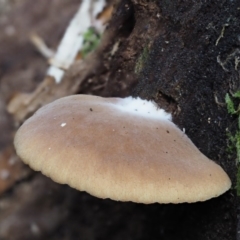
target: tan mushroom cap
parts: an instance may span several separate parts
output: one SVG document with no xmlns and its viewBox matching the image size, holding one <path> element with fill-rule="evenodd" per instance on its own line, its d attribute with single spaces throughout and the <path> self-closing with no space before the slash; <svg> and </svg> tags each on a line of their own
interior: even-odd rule
<svg viewBox="0 0 240 240">
<path fill-rule="evenodd" d="M 15 138 L 15 146 L 18 154 L 24 162 L 28 164 L 34 169 L 43 173 L 59 183 L 67 184 L 76 189 L 87 192 L 100 198 L 108 198 L 119 201 L 128 201 L 144 203 L 177 203 L 203 201 L 220 195 L 229 189 L 231 185 L 231 181 L 221 167 L 203 155 L 194 145 L 188 137 L 166 118 L 159 119 L 151 116 L 151 112 L 147 112 L 150 117 L 138 113 L 139 108 L 129 111 L 122 103 L 120 98 L 105 98 L 83 95 L 76 95 L 63 98 L 46 105 L 39 110 L 20 127 Z"/>
</svg>

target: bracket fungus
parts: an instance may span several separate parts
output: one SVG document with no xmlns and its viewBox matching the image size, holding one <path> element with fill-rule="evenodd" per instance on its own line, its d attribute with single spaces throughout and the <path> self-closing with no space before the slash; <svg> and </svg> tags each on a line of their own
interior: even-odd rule
<svg viewBox="0 0 240 240">
<path fill-rule="evenodd" d="M 107 98 L 85 95 L 75 95 L 59 99 L 41 108 L 21 126 L 16 135 L 14 141 L 17 153 L 25 163 L 29 164 L 34 170 L 40 171 L 58 183 L 67 184 L 76 189 L 87 192 L 99 198 L 108 198 L 119 201 L 129 201 L 149 204 L 154 202 L 163 203 L 176 203 L 204 201 L 222 194 L 231 187 L 231 181 L 222 168 L 202 154 L 185 134 L 176 125 L 171 122 L 171 115 L 160 109 L 152 102 L 131 97 L 125 98 Z"/>
</svg>

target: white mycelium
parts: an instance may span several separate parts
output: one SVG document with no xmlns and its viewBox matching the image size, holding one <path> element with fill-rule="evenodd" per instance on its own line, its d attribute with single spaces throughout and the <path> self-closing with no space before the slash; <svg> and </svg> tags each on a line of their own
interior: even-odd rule
<svg viewBox="0 0 240 240">
<path fill-rule="evenodd" d="M 171 121 L 172 120 L 172 116 L 164 110 L 159 108 L 155 102 L 151 101 L 144 100 L 140 98 L 126 97 L 128 98 L 119 99 L 116 104 L 113 105 L 120 110 L 134 114 L 139 115 L 143 117 L 153 118 L 161 120 L 167 120 Z"/>
</svg>

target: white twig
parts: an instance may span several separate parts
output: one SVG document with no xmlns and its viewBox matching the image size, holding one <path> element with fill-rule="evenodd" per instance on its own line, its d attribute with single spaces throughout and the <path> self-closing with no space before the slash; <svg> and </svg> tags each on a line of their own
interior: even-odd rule
<svg viewBox="0 0 240 240">
<path fill-rule="evenodd" d="M 55 78 L 56 83 L 60 83 L 63 77 L 65 72 L 70 66 L 74 61 L 79 51 L 82 47 L 84 39 L 83 40 L 83 35 L 92 25 L 92 19 L 96 17 L 99 12 L 102 11 L 106 3 L 106 0 L 83 0 L 80 6 L 78 11 L 73 18 L 70 23 L 59 45 L 56 53 L 53 58 L 50 59 L 49 62 L 53 66 L 50 66 L 46 74 Z M 89 10 L 92 9 L 92 11 Z"/>
</svg>

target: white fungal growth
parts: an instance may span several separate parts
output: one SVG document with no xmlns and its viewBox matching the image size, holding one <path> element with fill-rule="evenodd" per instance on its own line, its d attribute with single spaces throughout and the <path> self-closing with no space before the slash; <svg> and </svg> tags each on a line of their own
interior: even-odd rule
<svg viewBox="0 0 240 240">
<path fill-rule="evenodd" d="M 171 121 L 172 119 L 172 117 L 170 113 L 165 112 L 165 110 L 158 107 L 156 103 L 152 101 L 142 100 L 144 99 L 138 98 L 128 97 L 126 98 L 120 99 L 114 106 L 120 110 L 134 114 L 144 117 L 153 118 L 161 120 L 167 120 Z"/>
<path fill-rule="evenodd" d="M 66 123 L 62 123 L 61 126 L 61 127 L 65 127 L 66 125 Z"/>
</svg>

